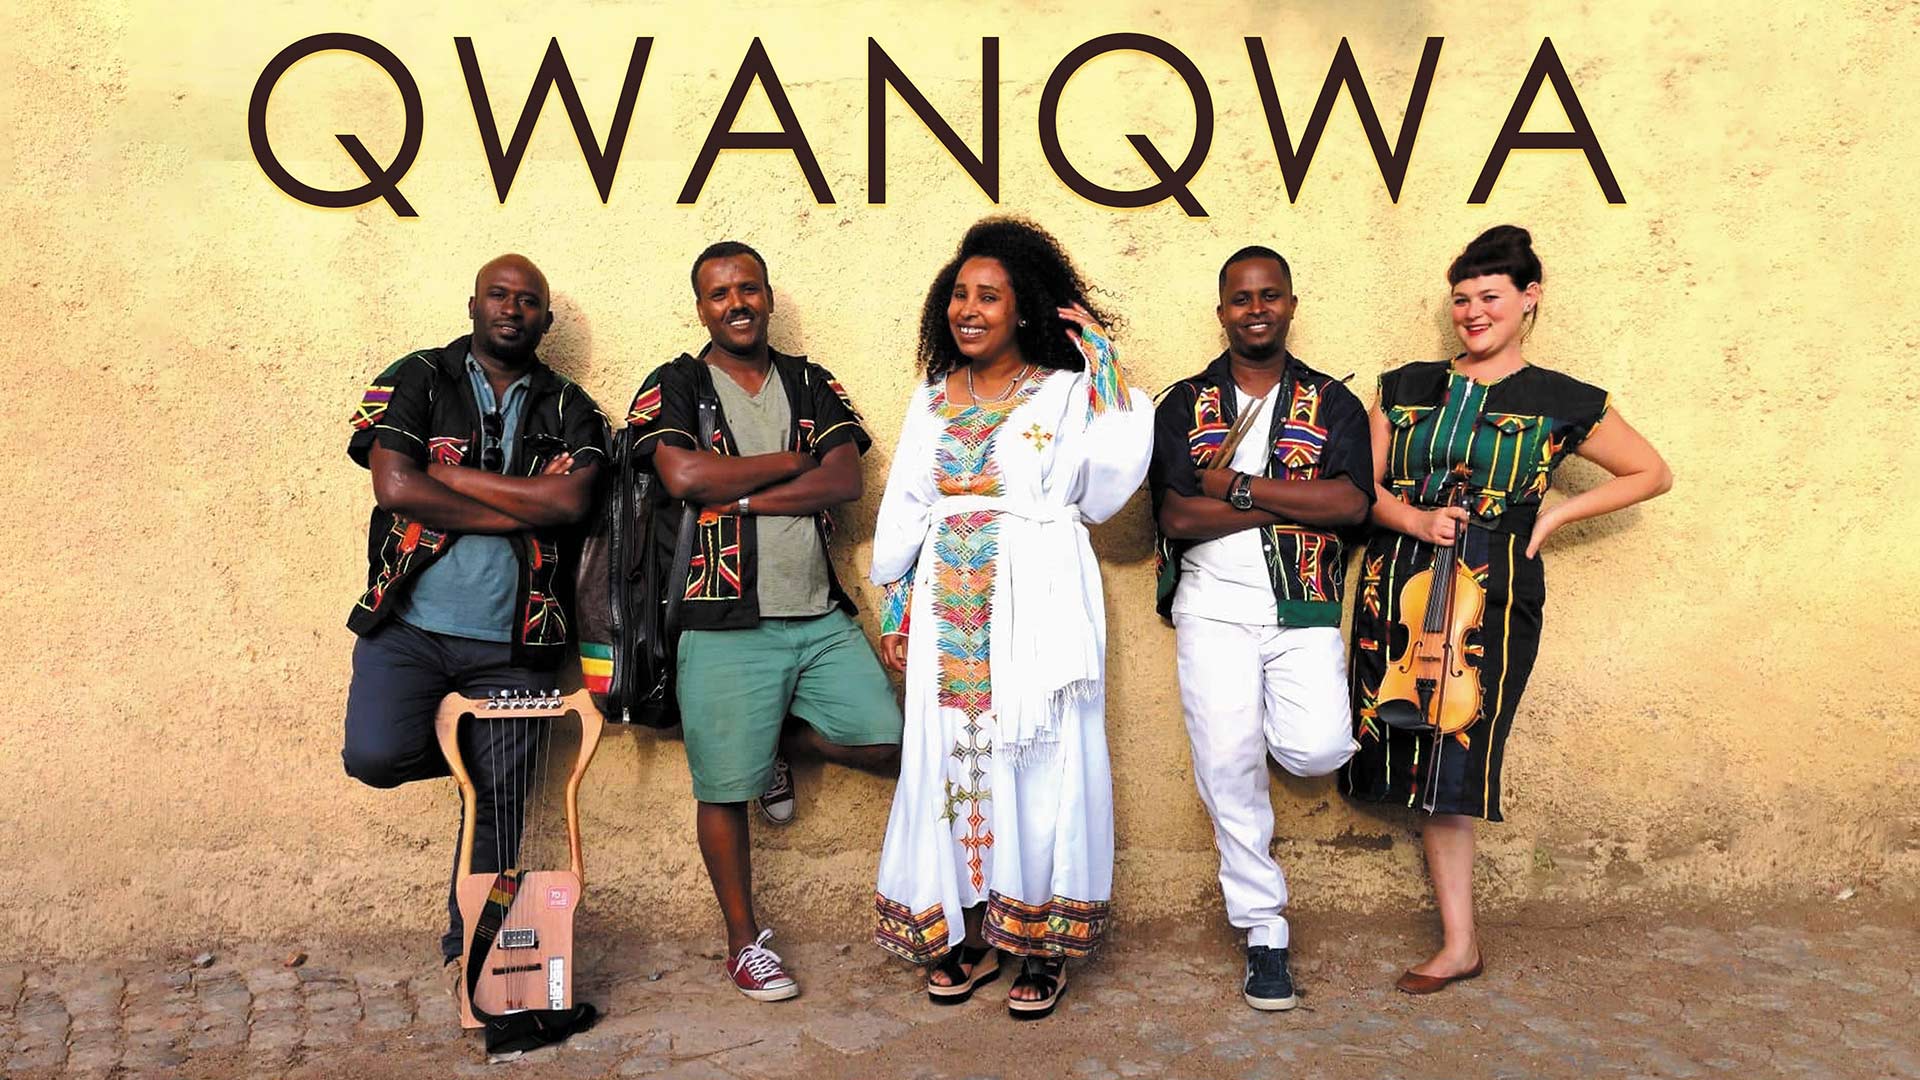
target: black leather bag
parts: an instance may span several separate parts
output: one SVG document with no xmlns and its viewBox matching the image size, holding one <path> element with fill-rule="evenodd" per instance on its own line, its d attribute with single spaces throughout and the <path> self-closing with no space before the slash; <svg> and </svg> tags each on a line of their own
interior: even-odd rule
<svg viewBox="0 0 1920 1080">
<path fill-rule="evenodd" d="M 649 457 L 637 452 L 635 429 L 623 428 L 614 436 L 612 462 L 614 479 L 583 547 L 577 579 L 580 647 L 587 688 L 608 723 L 629 723 L 655 728 L 671 728 L 680 722 L 674 680 L 677 656 L 678 616 L 685 593 L 699 509 L 667 495 Z M 698 403 L 701 444 L 710 447 L 717 425 L 718 399 L 703 396 Z M 681 511 L 671 546 L 660 542 L 661 513 L 676 507 Z"/>
</svg>

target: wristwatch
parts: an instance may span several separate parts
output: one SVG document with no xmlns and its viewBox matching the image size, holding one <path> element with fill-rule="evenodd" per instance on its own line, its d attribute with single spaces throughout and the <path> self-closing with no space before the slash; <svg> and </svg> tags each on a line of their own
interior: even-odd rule
<svg viewBox="0 0 1920 1080">
<path fill-rule="evenodd" d="M 741 516 L 746 516 L 750 513 L 749 506 L 749 496 L 742 496 L 737 501 L 737 513 Z"/>
<path fill-rule="evenodd" d="M 1237 510 L 1244 511 L 1253 509 L 1253 500 L 1251 492 L 1252 477 L 1248 474 L 1242 473 L 1236 473 L 1234 479 L 1229 488 L 1227 501 Z"/>
</svg>

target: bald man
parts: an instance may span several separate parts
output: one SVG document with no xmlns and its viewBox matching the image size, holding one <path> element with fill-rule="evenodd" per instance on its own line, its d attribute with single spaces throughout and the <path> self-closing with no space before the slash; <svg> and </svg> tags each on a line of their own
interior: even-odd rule
<svg viewBox="0 0 1920 1080">
<path fill-rule="evenodd" d="M 370 526 L 368 584 L 347 621 L 356 635 L 342 755 L 347 775 L 378 789 L 449 774 L 433 733 L 437 705 L 449 691 L 485 698 L 488 691 L 542 691 L 557 687 L 556 669 L 567 652 L 568 618 L 561 601 L 574 569 L 560 560 L 562 532 L 590 513 L 596 474 L 607 460 L 608 423 L 588 394 L 538 360 L 536 347 L 553 322 L 548 285 L 538 268 L 521 255 L 503 255 L 480 268 L 468 306 L 472 334 L 396 360 L 368 386 L 353 420 L 348 455 L 371 473 L 375 505 Z M 492 733 L 468 724 L 461 743 L 479 800 L 473 871 L 488 874 L 514 862 L 521 817 L 515 791 L 525 791 L 534 724 L 509 724 Z M 451 963 L 462 949 L 461 917 L 450 884 L 442 957 Z"/>
</svg>

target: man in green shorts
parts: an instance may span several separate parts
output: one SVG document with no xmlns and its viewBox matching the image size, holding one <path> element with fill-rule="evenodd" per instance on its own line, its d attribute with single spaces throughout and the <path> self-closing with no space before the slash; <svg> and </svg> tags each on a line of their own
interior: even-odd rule
<svg viewBox="0 0 1920 1080">
<path fill-rule="evenodd" d="M 775 822 L 792 818 L 791 773 L 777 756 L 784 747 L 885 774 L 897 769 L 902 720 L 897 701 L 826 555 L 830 508 L 861 497 L 860 456 L 872 443 L 847 395 L 824 367 L 769 349 L 766 330 L 774 305 L 764 260 L 745 244 L 723 241 L 702 251 L 692 270 L 698 313 L 712 340 L 696 357 L 683 356 L 651 373 L 628 412 L 639 453 L 650 455 L 666 492 L 700 510 L 680 623 L 676 686 L 697 811 L 698 840 L 729 934 L 725 972 L 743 994 L 765 1002 L 795 997 L 800 989 L 770 949 L 752 908 L 747 802 L 757 798 Z M 718 400 L 712 446 L 699 446 L 699 401 Z M 673 508 L 659 515 L 663 536 L 673 536 L 680 514 Z M 804 720 L 782 734 L 788 715 Z"/>
</svg>

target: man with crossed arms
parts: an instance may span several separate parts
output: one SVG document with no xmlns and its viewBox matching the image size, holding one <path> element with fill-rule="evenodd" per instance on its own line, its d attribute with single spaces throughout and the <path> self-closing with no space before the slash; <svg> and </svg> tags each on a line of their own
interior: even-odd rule
<svg viewBox="0 0 1920 1080">
<path fill-rule="evenodd" d="M 1354 753 L 1343 640 L 1339 628 L 1346 554 L 1339 530 L 1365 521 L 1372 501 L 1371 449 L 1366 413 L 1342 383 L 1306 366 L 1284 347 L 1295 307 L 1288 265 L 1276 251 L 1255 245 L 1235 252 L 1220 270 L 1217 313 L 1229 347 L 1202 372 L 1172 385 L 1156 411 L 1155 448 L 1149 479 L 1160 535 L 1159 612 L 1174 621 L 1181 697 L 1199 793 L 1213 821 L 1220 858 L 1220 880 L 1230 923 L 1248 932 L 1243 997 L 1256 1010 L 1286 1010 L 1298 1003 L 1288 964 L 1287 890 L 1283 873 L 1269 851 L 1274 825 L 1266 762 L 1269 755 L 1296 776 L 1332 773 Z"/>
<path fill-rule="evenodd" d="M 576 567 L 562 561 L 561 535 L 590 512 L 608 437 L 606 420 L 587 393 L 537 359 L 536 347 L 553 322 L 548 283 L 531 260 L 509 253 L 481 267 L 467 306 L 473 330 L 443 347 L 418 350 L 389 365 L 367 388 L 352 423 L 348 454 L 370 471 L 375 504 L 370 524 L 368 584 L 348 619 L 356 640 L 341 756 L 348 775 L 374 788 L 449 775 L 433 729 L 439 703 L 450 691 L 483 698 L 491 692 L 540 692 L 557 688 L 558 666 L 569 654 L 567 614 L 560 597 Z M 537 724 L 463 725 L 460 748 L 477 787 L 474 872 L 491 873 L 514 864 L 522 822 L 516 792 L 525 791 Z M 441 954 L 456 976 L 463 947 L 462 915 L 451 883 Z"/>
</svg>

